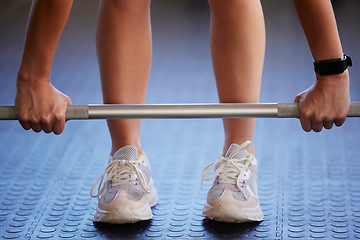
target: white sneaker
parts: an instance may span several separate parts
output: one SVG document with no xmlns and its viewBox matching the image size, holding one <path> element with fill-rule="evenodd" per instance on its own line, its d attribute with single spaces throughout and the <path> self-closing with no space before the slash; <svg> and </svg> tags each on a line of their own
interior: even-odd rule
<svg viewBox="0 0 360 240">
<path fill-rule="evenodd" d="M 216 178 L 207 196 L 207 202 L 204 207 L 203 212 L 203 216 L 213 220 L 225 222 L 243 222 L 262 221 L 264 218 L 259 202 L 257 194 L 257 162 L 256 158 L 245 150 L 252 142 L 247 141 L 241 145 L 232 144 L 229 148 L 225 156 L 221 155 L 217 161 L 207 166 L 204 170 L 202 176 L 202 180 L 210 180 Z M 213 167 L 216 167 L 215 173 L 210 178 L 206 178 L 206 176 Z"/>
<path fill-rule="evenodd" d="M 118 150 L 114 155 L 110 157 L 109 164 L 105 171 L 93 185 L 90 194 L 93 197 L 99 197 L 98 206 L 94 218 L 94 222 L 100 222 L 118 224 L 132 223 L 153 218 L 151 207 L 155 206 L 158 200 L 156 190 L 151 175 L 151 167 L 144 153 L 138 156 L 138 150 L 132 146 L 125 146 Z M 94 189 L 99 182 L 98 193 L 93 195 Z"/>
</svg>

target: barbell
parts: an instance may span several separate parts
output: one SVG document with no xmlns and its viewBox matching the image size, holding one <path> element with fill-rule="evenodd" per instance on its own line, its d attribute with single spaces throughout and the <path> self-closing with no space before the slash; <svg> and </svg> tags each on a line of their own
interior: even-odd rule
<svg viewBox="0 0 360 240">
<path fill-rule="evenodd" d="M 66 120 L 72 120 L 97 119 L 149 119 L 172 118 L 299 118 L 299 107 L 297 103 L 222 103 L 220 104 L 104 104 L 82 105 L 68 105 L 66 113 Z M 18 120 L 17 114 L 14 106 L 0 106 L 0 120 Z M 348 113 L 348 117 L 360 117 L 360 102 L 353 102 Z"/>
</svg>

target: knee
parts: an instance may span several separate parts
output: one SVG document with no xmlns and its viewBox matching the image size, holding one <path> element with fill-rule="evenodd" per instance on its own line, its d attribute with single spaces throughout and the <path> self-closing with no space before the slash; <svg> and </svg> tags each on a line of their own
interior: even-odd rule
<svg viewBox="0 0 360 240">
<path fill-rule="evenodd" d="M 254 0 L 250 0 L 252 1 L 246 0 L 228 0 L 224 1 L 214 0 L 208 0 L 209 5 L 211 10 L 213 11 L 217 11 L 222 9 L 226 9 L 229 10 L 229 8 L 232 9 L 236 9 L 244 7 L 244 5 L 248 4 L 252 4 L 250 3 L 256 1 Z"/>
<path fill-rule="evenodd" d="M 131 0 L 101 0 L 101 5 L 116 11 L 124 11 L 129 12 L 145 10 L 148 11 L 150 8 L 151 0 L 135 0 L 137 1 Z"/>
</svg>

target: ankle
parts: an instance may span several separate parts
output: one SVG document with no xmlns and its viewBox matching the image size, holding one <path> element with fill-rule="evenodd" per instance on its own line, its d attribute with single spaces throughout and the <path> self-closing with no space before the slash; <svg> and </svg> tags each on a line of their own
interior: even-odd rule
<svg viewBox="0 0 360 240">
<path fill-rule="evenodd" d="M 126 143 L 122 144 L 113 144 L 112 146 L 110 155 L 112 156 L 121 148 L 125 146 L 132 146 L 137 148 L 138 152 L 138 154 L 142 154 L 143 152 L 143 151 L 142 147 L 140 143 Z"/>
<path fill-rule="evenodd" d="M 234 143 L 239 145 L 243 144 L 246 140 L 244 141 L 225 141 L 223 150 L 223 154 L 225 155 L 230 146 L 230 145 Z M 246 150 L 251 154 L 255 156 L 256 156 L 256 154 L 253 142 L 254 141 L 250 140 L 252 143 L 248 146 Z"/>
</svg>

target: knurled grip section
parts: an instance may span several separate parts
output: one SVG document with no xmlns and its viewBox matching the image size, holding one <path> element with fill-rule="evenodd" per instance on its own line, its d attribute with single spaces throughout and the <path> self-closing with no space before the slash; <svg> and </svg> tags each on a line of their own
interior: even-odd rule
<svg viewBox="0 0 360 240">
<path fill-rule="evenodd" d="M 66 115 L 66 119 L 69 120 L 74 120 L 89 119 L 89 106 L 87 105 L 68 105 L 67 108 Z"/>
<path fill-rule="evenodd" d="M 353 102 L 353 104 L 352 102 L 347 116 L 350 117 L 360 117 L 360 102 Z"/>
<path fill-rule="evenodd" d="M 299 110 L 298 103 L 278 103 L 278 112 L 277 114 L 278 118 L 299 118 Z M 360 102 L 352 102 L 347 117 L 360 117 Z"/>
<path fill-rule="evenodd" d="M 67 108 L 66 114 L 66 118 L 67 120 L 76 119 L 88 119 L 88 105 L 69 105 Z M 17 114 L 16 110 L 14 106 L 0 106 L 0 120 L 18 120 Z"/>
<path fill-rule="evenodd" d="M 280 118 L 298 118 L 299 116 L 299 107 L 297 103 L 278 103 L 277 106 L 278 111 L 277 113 L 277 117 Z"/>
<path fill-rule="evenodd" d="M 14 106 L 0 106 L 0 120 L 16 120 L 18 119 L 16 111 Z"/>
</svg>

